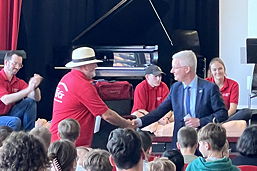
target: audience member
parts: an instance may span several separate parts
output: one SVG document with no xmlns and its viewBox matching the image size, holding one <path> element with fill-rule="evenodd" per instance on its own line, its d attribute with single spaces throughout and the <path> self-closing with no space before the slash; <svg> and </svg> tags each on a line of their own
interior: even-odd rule
<svg viewBox="0 0 257 171">
<path fill-rule="evenodd" d="M 59 121 L 58 127 L 58 131 L 60 138 L 61 139 L 65 139 L 70 141 L 74 143 L 75 143 L 80 134 L 80 126 L 78 122 L 74 119 L 68 118 L 69 119 L 65 119 L 60 122 Z"/>
<path fill-rule="evenodd" d="M 167 158 L 165 157 L 160 157 L 162 158 L 158 158 L 153 161 L 152 160 L 149 164 L 149 171 L 176 171 L 176 167 L 174 163 Z"/>
<path fill-rule="evenodd" d="M 3 145 L 0 149 L 0 170 L 5 171 L 41 171 L 45 169 L 49 166 L 49 164 L 45 148 L 43 144 L 36 138 L 34 136 L 24 132 L 12 132 L 6 139 L 3 143 Z"/>
<path fill-rule="evenodd" d="M 34 136 L 40 139 L 45 146 L 46 150 L 46 152 L 49 147 L 51 142 L 51 132 L 45 127 L 36 127 L 32 129 L 29 133 Z"/>
<path fill-rule="evenodd" d="M 138 118 L 133 122 L 139 127 L 144 127 L 158 120 L 166 114 L 167 112 L 172 110 L 174 113 L 174 127 L 172 145 L 173 148 L 176 148 L 177 137 L 177 133 L 179 129 L 185 125 L 191 127 L 196 128 L 200 128 L 211 122 L 215 119 L 218 123 L 227 120 L 228 116 L 225 106 L 220 94 L 218 86 L 200 78 L 196 75 L 196 71 L 197 61 L 196 56 L 193 51 L 188 50 L 184 50 L 173 55 L 172 66 L 171 73 L 173 73 L 177 82 L 171 86 L 169 95 L 161 105 L 157 109 L 152 111 L 148 114 L 140 118 Z"/>
<path fill-rule="evenodd" d="M 96 59 L 94 49 L 87 47 L 82 47 L 75 49 L 72 53 L 72 61 L 66 64 L 65 66 L 72 69 L 71 72 L 67 73 L 61 80 L 57 86 L 57 87 L 54 99 L 52 121 L 50 130 L 52 134 L 52 142 L 59 140 L 57 127 L 60 122 L 65 119 L 70 118 L 74 119 L 78 121 L 82 130 L 76 142 L 76 146 L 91 146 L 96 116 L 101 116 L 103 119 L 112 124 L 121 127 L 129 127 L 133 128 L 135 127 L 130 120 L 127 120 L 123 118 L 113 110 L 109 109 L 99 96 L 95 88 L 92 84 L 92 78 L 96 76 L 95 70 L 97 66 L 97 63 L 102 62 L 102 61 Z"/>
<path fill-rule="evenodd" d="M 0 148 L 2 146 L 2 142 L 13 132 L 12 128 L 11 128 L 7 126 L 0 126 Z"/>
<path fill-rule="evenodd" d="M 224 157 L 228 157 L 229 159 L 230 155 L 229 157 L 230 154 L 229 143 L 227 139 L 226 142 L 222 150 L 222 154 Z"/>
<path fill-rule="evenodd" d="M 148 131 L 146 131 L 138 130 L 137 133 L 138 133 L 140 137 L 142 142 L 142 146 L 145 154 L 145 160 L 147 161 L 151 155 L 152 149 L 152 138 Z"/>
<path fill-rule="evenodd" d="M 182 170 L 184 166 L 184 160 L 183 156 L 180 152 L 180 151 L 174 149 L 172 150 L 168 150 L 164 151 L 164 154 L 163 152 L 162 157 L 166 157 L 167 158 L 172 162 L 175 164 L 176 168 L 177 171 L 182 171 Z"/>
<path fill-rule="evenodd" d="M 210 77 L 206 78 L 206 80 L 207 80 L 214 83 L 218 86 L 220 91 L 226 107 L 228 111 L 228 115 L 229 117 L 228 121 L 233 120 L 244 120 L 248 122 L 251 118 L 252 114 L 250 109 L 241 109 L 237 111 L 237 109 L 239 98 L 239 84 L 235 81 L 226 77 L 226 68 L 224 63 L 221 58 L 213 58 L 210 63 L 209 65 L 209 69 Z"/>
<path fill-rule="evenodd" d="M 90 149 L 84 146 L 78 146 L 80 147 L 76 147 L 77 155 L 77 162 L 76 171 L 84 171 L 85 169 L 83 167 L 83 162 L 87 153 L 91 150 L 93 149 Z"/>
<path fill-rule="evenodd" d="M 4 68 L 0 72 L 0 126 L 10 126 L 13 130 L 17 131 L 21 129 L 28 131 L 35 127 L 35 123 L 37 111 L 36 101 L 40 101 L 41 97 L 40 89 L 38 87 L 41 82 L 43 78 L 40 75 L 36 74 L 30 79 L 28 84 L 23 80 L 19 79 L 16 75 L 17 73 L 22 67 L 23 54 L 16 51 L 7 52 L 4 58 Z"/>
<path fill-rule="evenodd" d="M 143 161 L 143 169 L 144 171 L 148 171 L 149 169 L 148 165 L 148 161 L 153 160 L 150 158 L 155 156 L 151 156 L 152 148 L 152 140 L 151 136 L 148 131 L 146 131 L 138 130 L 137 132 L 139 135 L 141 139 L 142 143 L 142 145 L 145 157 Z"/>
<path fill-rule="evenodd" d="M 246 128 L 243 133 L 239 139 L 237 143 L 237 150 L 240 154 L 240 155 L 232 159 L 232 163 L 235 165 L 253 165 L 257 166 L 257 125 L 254 124 Z"/>
<path fill-rule="evenodd" d="M 143 165 L 144 153 L 142 147 L 142 143 L 139 135 L 132 129 L 126 129 L 119 128 L 114 130 L 110 133 L 107 145 L 107 148 L 111 155 L 110 157 L 110 161 L 113 167 L 114 166 L 115 166 L 117 171 L 128 171 L 126 170 L 133 171 L 142 171 L 143 169 Z"/>
<path fill-rule="evenodd" d="M 238 168 L 233 165 L 232 164 L 230 159 L 223 154 L 224 146 L 226 142 L 226 130 L 220 124 L 210 123 L 200 129 L 198 133 L 199 147 L 200 152 L 202 153 L 203 157 L 199 157 L 193 161 L 187 166 L 186 170 L 190 171 L 209 170 L 231 171 L 239 170 Z"/>
<path fill-rule="evenodd" d="M 110 153 L 105 150 L 99 149 L 93 149 L 87 153 L 85 157 L 85 159 L 83 163 L 83 168 L 87 171 L 112 171 L 113 168 L 109 161 Z"/>
<path fill-rule="evenodd" d="M 76 149 L 73 143 L 67 140 L 58 140 L 51 144 L 48 150 L 48 156 L 50 160 L 51 164 L 51 169 L 57 171 L 75 171 L 77 162 L 76 164 L 77 153 Z"/>
<path fill-rule="evenodd" d="M 178 139 L 177 146 L 177 147 L 180 151 L 184 158 L 184 163 L 187 164 L 191 162 L 192 161 L 198 157 L 195 154 L 196 150 L 198 146 L 197 133 L 195 129 L 191 127 L 182 127 L 178 132 L 177 141 Z"/>
</svg>

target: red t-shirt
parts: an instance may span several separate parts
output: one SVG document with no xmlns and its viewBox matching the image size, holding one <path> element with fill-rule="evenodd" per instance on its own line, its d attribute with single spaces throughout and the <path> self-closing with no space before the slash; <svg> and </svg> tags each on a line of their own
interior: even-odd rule
<svg viewBox="0 0 257 171">
<path fill-rule="evenodd" d="M 169 90 L 166 84 L 163 82 L 157 87 L 152 87 L 148 84 L 146 80 L 144 80 L 136 86 L 134 94 L 134 104 L 132 109 L 132 113 L 140 109 L 143 109 L 149 112 L 157 108 L 164 100 L 168 95 L 169 94 Z"/>
<path fill-rule="evenodd" d="M 93 135 L 94 128 L 95 124 L 95 117 L 104 113 L 109 109 L 99 96 L 95 88 L 91 83 L 92 80 L 90 80 L 81 72 L 77 70 L 71 70 L 71 72 L 67 73 L 61 80 L 57 86 L 54 99 L 53 108 L 53 114 L 51 126 L 50 130 L 52 134 L 52 142 L 59 139 L 58 134 L 58 123 L 63 120 L 67 118 L 72 118 L 78 121 L 80 125 L 81 130 L 80 131 L 80 135 L 76 142 L 76 146 L 91 146 Z"/>
<path fill-rule="evenodd" d="M 225 105 L 227 108 L 228 110 L 230 107 L 230 103 L 233 103 L 238 104 L 239 96 L 239 86 L 237 82 L 228 78 L 225 77 L 224 80 L 224 84 L 222 88 L 220 90 L 221 93 L 224 101 Z M 210 77 L 208 78 L 205 79 L 211 82 L 215 83 L 214 78 L 212 77 Z"/>
<path fill-rule="evenodd" d="M 4 69 L 3 68 L 0 72 L 0 98 L 5 95 L 15 93 L 21 90 L 26 88 L 28 85 L 25 81 L 20 79 L 15 76 L 14 75 L 11 81 L 8 80 L 6 75 L 4 71 Z M 3 115 L 7 114 L 15 103 L 14 103 L 7 105 L 5 105 L 0 99 L 0 115 Z"/>
</svg>

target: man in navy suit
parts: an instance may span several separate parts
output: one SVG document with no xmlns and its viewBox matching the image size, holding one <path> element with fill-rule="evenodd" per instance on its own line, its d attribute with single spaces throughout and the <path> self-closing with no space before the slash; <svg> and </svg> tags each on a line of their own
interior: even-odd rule
<svg viewBox="0 0 257 171">
<path fill-rule="evenodd" d="M 215 121 L 218 122 L 223 122 L 228 118 L 228 114 L 223 101 L 218 87 L 214 84 L 200 78 L 196 75 L 196 71 L 197 61 L 196 56 L 193 51 L 189 50 L 185 50 L 177 53 L 172 56 L 172 68 L 170 72 L 174 74 L 175 80 L 179 81 L 171 86 L 169 95 L 166 99 L 157 109 L 142 117 L 135 120 L 135 124 L 139 127 L 144 127 L 158 120 L 165 115 L 168 111 L 173 110 L 174 114 L 174 126 L 172 146 L 174 148 L 176 147 L 177 137 L 177 133 L 180 128 L 184 126 L 189 126 L 195 128 L 200 128 L 206 125 L 207 123 Z"/>
</svg>

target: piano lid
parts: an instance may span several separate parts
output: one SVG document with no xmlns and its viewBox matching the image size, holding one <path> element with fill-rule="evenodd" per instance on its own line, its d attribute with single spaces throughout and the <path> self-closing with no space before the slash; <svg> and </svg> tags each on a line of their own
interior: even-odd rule
<svg viewBox="0 0 257 171">
<path fill-rule="evenodd" d="M 167 14 L 169 7 L 167 3 L 162 0 L 156 0 L 152 2 L 156 10 L 152 7 L 151 0 L 122 0 L 110 10 L 82 32 L 75 38 L 73 39 L 72 44 L 74 46 L 89 45 L 93 46 L 98 45 L 139 45 L 143 44 L 154 45 L 158 43 L 157 39 L 168 39 L 156 14 L 156 11 L 161 17 Z M 159 33 L 156 29 L 160 30 Z"/>
</svg>

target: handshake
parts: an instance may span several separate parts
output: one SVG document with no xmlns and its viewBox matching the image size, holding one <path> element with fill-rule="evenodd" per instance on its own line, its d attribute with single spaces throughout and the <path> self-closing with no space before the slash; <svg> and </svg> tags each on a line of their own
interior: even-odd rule
<svg viewBox="0 0 257 171">
<path fill-rule="evenodd" d="M 137 119 L 137 116 L 133 115 L 126 115 L 122 117 L 127 120 L 128 125 L 126 126 L 129 128 L 135 129 L 141 126 L 143 124 L 140 124 L 140 120 L 141 121 L 138 117 Z"/>
</svg>

